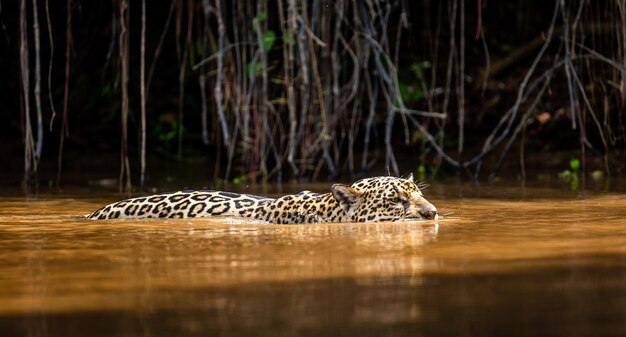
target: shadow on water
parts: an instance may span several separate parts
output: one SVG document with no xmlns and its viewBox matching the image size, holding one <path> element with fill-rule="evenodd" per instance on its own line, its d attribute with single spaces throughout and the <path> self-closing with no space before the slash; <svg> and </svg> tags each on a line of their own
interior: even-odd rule
<svg viewBox="0 0 626 337">
<path fill-rule="evenodd" d="M 445 213 L 453 213 L 441 221 L 363 224 L 271 225 L 228 219 L 197 219 L 154 221 L 87 221 L 80 216 L 115 198 L 77 194 L 72 197 L 0 198 L 0 331 L 2 336 L 268 336 L 389 336 L 406 335 L 609 336 L 626 335 L 626 195 L 615 192 L 580 192 L 548 187 L 487 186 L 434 184 L 425 194 Z"/>
</svg>

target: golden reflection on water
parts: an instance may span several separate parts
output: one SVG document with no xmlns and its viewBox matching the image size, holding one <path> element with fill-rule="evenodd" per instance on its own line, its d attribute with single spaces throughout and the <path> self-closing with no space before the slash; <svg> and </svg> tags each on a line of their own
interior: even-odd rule
<svg viewBox="0 0 626 337">
<path fill-rule="evenodd" d="M 335 296 L 348 303 L 330 305 L 348 306 L 336 317 L 347 317 L 348 323 L 375 322 L 383 326 L 400 322 L 430 322 L 432 315 L 443 313 L 433 304 L 440 300 L 445 310 L 458 310 L 459 306 L 490 306 L 506 297 L 506 289 L 523 300 L 540 292 L 537 287 L 545 283 L 576 296 L 578 289 L 607 288 L 608 292 L 626 293 L 626 195 L 563 196 L 557 190 L 538 198 L 461 198 L 439 193 L 433 200 L 441 211 L 454 213 L 439 221 L 355 224 L 273 225 L 229 219 L 203 219 L 131 221 L 88 221 L 79 216 L 104 204 L 103 200 L 56 198 L 0 198 L 0 319 L 17 315 L 98 312 L 106 311 L 144 313 L 172 310 L 201 310 L 204 318 L 212 310 L 244 310 L 240 318 L 253 326 L 273 315 L 268 308 L 284 307 L 294 312 L 298 320 L 314 326 L 328 323 L 332 318 L 316 318 L 311 321 L 310 315 L 323 315 L 327 307 L 315 308 Z M 491 286 L 477 285 L 484 293 L 459 295 L 459 286 L 482 278 L 489 278 Z M 280 298 L 285 289 L 300 289 L 302 298 Z M 610 276 L 586 271 L 607 268 L 617 271 Z M 496 304 L 495 311 L 512 309 L 511 303 Z M 538 300 L 529 305 L 538 311 L 546 305 Z M 246 315 L 245 310 L 262 311 L 261 317 Z M 240 296 L 239 292 L 255 294 L 267 290 L 268 295 Z M 565 278 L 559 277 L 563 270 L 578 271 Z M 433 300 L 428 293 L 441 294 L 445 299 Z M 216 324 L 212 329 L 226 329 L 232 325 Z M 604 305 L 601 301 L 591 300 L 590 307 Z M 626 333 L 626 327 L 618 324 L 615 329 Z M 579 319 L 579 311 L 575 311 L 571 319 Z M 199 324 L 191 315 L 190 324 Z M 263 331 L 272 332 L 272 326 Z"/>
</svg>

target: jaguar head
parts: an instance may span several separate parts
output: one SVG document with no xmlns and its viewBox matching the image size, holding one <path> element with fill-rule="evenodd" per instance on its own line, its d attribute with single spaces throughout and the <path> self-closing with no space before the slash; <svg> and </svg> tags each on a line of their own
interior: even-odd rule
<svg viewBox="0 0 626 337">
<path fill-rule="evenodd" d="M 370 222 L 416 220 L 436 220 L 439 216 L 435 206 L 425 199 L 420 189 L 414 181 L 411 174 L 408 178 L 386 177 L 376 177 L 359 180 L 351 185 L 338 184 L 332 185 L 332 194 L 349 219 L 356 222 Z"/>
</svg>

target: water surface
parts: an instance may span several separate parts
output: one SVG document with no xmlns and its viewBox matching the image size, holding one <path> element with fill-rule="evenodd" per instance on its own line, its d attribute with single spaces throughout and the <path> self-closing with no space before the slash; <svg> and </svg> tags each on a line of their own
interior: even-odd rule
<svg viewBox="0 0 626 337">
<path fill-rule="evenodd" d="M 560 188 L 434 184 L 425 194 L 447 217 L 438 221 L 356 224 L 274 225 L 225 219 L 150 220 L 146 221 L 87 221 L 81 216 L 121 196 L 105 195 L 98 197 L 82 193 L 29 197 L 17 196 L 0 198 L 0 336 L 331 336 L 532 335 L 579 336 L 626 335 L 626 194 L 608 191 L 578 192 Z M 312 189 L 322 190 L 328 187 L 320 184 Z"/>
</svg>

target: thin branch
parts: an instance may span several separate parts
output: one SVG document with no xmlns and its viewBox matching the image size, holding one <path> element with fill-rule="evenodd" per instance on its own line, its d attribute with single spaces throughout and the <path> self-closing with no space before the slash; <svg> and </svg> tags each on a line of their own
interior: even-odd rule
<svg viewBox="0 0 626 337">
<path fill-rule="evenodd" d="M 34 164 L 35 159 L 33 158 L 34 154 L 32 128 L 30 117 L 30 83 L 28 42 L 27 25 L 26 0 L 20 0 L 19 24 L 20 30 L 19 50 L 20 58 L 20 70 L 22 89 L 23 124 L 24 140 L 24 170 L 23 187 L 26 188 L 30 185 L 31 178 L 36 170 L 36 164 Z"/>
<path fill-rule="evenodd" d="M 56 111 L 53 98 L 52 91 L 52 70 L 54 55 L 54 45 L 50 15 L 49 6 L 49 0 L 45 1 L 46 18 L 48 30 L 48 35 L 50 47 L 50 53 L 48 69 L 48 98 L 52 114 L 50 119 L 49 130 L 52 131 L 53 122 L 56 115 Z"/>
<path fill-rule="evenodd" d="M 160 53 L 162 49 L 165 38 L 169 29 L 175 8 L 176 0 L 172 0 L 169 12 L 162 32 L 160 36 L 159 41 L 155 49 L 152 62 L 151 64 L 146 83 L 146 99 L 148 99 L 153 76 Z"/>
<path fill-rule="evenodd" d="M 465 112 L 465 0 L 460 0 L 460 18 L 459 51 L 459 62 L 458 87 L 457 91 L 458 95 L 458 129 L 459 133 L 458 140 L 458 151 L 460 155 L 463 151 L 464 146 Z"/>
<path fill-rule="evenodd" d="M 228 149 L 231 145 L 231 139 L 227 125 L 222 102 L 222 85 L 223 70 L 224 44 L 225 28 L 222 16 L 221 0 L 216 0 L 215 10 L 218 26 L 218 46 L 217 69 L 217 74 L 214 92 L 214 97 L 216 102 L 218 115 L 220 120 L 224 146 Z"/>
<path fill-rule="evenodd" d="M 208 125 L 208 113 L 206 91 L 206 70 L 204 64 L 202 64 L 199 79 L 199 83 L 201 98 L 201 102 L 202 116 L 201 120 L 202 124 L 202 138 L 203 144 L 207 145 L 209 144 Z M 208 0 L 203 0 L 202 2 L 204 19 L 204 25 L 202 53 L 202 58 L 206 60 L 206 55 L 208 48 L 208 39 L 210 31 L 209 23 L 211 8 Z M 197 69 L 195 65 L 192 69 L 195 71 Z"/>
<path fill-rule="evenodd" d="M 35 74 L 34 93 L 37 122 L 37 138 L 34 156 L 34 172 L 37 172 L 37 167 L 41 156 L 43 145 L 43 129 L 44 131 L 41 102 L 41 58 L 40 37 L 39 18 L 38 13 L 37 0 L 32 0 L 33 22 L 34 43 L 35 51 Z"/>
<path fill-rule="evenodd" d="M 121 90 L 122 94 L 121 111 L 121 160 L 119 180 L 119 187 L 120 191 L 130 191 L 131 187 L 130 171 L 128 153 L 128 120 L 129 108 L 128 85 L 129 68 L 128 41 L 128 23 L 129 12 L 127 0 L 120 0 L 119 7 L 120 24 L 119 47 L 119 56 L 121 67 Z"/>
<path fill-rule="evenodd" d="M 72 10 L 72 0 L 67 0 L 66 5 L 66 38 L 65 61 L 65 78 L 64 89 L 63 110 L 63 114 L 61 124 L 61 128 L 59 146 L 57 168 L 56 186 L 59 188 L 61 179 L 62 169 L 62 163 L 64 140 L 67 136 L 68 130 L 68 125 L 67 118 L 68 108 L 69 84 L 71 48 Z"/>
<path fill-rule="evenodd" d="M 140 67 L 140 83 L 141 117 L 140 165 L 140 188 L 144 190 L 145 182 L 146 160 L 146 93 L 145 70 L 145 59 L 146 15 L 146 0 L 142 0 L 142 15 L 141 28 Z"/>
</svg>

